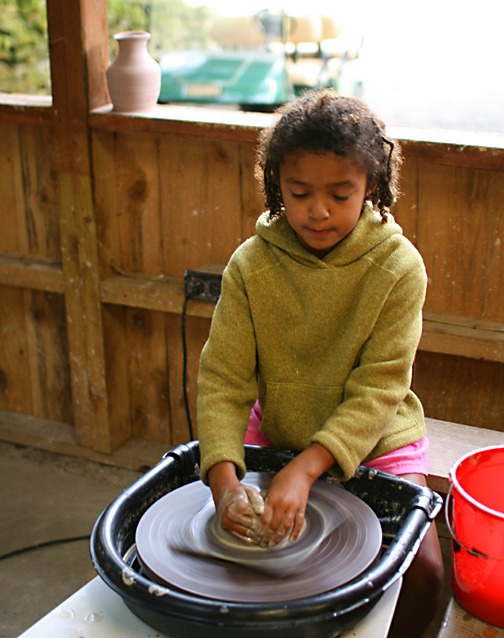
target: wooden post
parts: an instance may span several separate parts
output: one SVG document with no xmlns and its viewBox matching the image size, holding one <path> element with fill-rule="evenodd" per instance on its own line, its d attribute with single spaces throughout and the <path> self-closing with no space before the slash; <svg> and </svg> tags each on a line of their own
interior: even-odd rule
<svg viewBox="0 0 504 638">
<path fill-rule="evenodd" d="M 105 75 L 107 59 L 107 31 L 106 2 L 91 0 L 47 0 L 47 9 L 53 100 L 54 128 L 60 214 L 61 244 L 74 419 L 76 440 L 79 444 L 109 454 L 121 441 L 114 438 L 109 421 L 99 281 L 99 267 L 93 197 L 89 124 L 89 110 L 108 103 Z"/>
</svg>

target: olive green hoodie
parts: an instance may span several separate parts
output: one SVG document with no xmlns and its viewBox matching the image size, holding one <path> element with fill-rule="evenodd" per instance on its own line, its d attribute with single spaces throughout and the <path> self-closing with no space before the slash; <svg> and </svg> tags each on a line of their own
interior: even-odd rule
<svg viewBox="0 0 504 638">
<path fill-rule="evenodd" d="M 208 470 L 219 461 L 231 461 L 236 465 L 240 479 L 245 473 L 243 440 L 251 407 L 258 397 L 263 413 L 262 429 L 277 447 L 300 450 L 317 441 L 335 457 L 334 474 L 345 480 L 351 477 L 360 463 L 423 438 L 425 429 L 422 405 L 410 389 L 413 362 L 421 333 L 421 315 L 427 280 L 422 258 L 393 219 L 386 223 L 367 205 L 352 232 L 321 260 L 303 248 L 284 217 L 270 220 L 266 212 L 257 220 L 256 235 L 237 248 L 224 272 L 221 297 L 215 310 L 209 338 L 202 352 L 198 382 L 197 418 L 202 460 L 201 475 L 205 482 Z"/>
</svg>

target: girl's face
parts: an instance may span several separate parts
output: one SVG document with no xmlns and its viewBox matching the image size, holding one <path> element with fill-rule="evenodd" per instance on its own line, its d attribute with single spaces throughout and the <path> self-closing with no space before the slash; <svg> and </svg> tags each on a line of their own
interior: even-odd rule
<svg viewBox="0 0 504 638">
<path fill-rule="evenodd" d="M 349 159 L 332 153 L 317 154 L 304 151 L 300 151 L 286 156 L 280 167 L 280 186 L 287 220 L 294 231 L 300 243 L 311 253 L 321 258 L 327 254 L 353 230 L 360 216 L 367 190 L 367 173 Z"/>
</svg>

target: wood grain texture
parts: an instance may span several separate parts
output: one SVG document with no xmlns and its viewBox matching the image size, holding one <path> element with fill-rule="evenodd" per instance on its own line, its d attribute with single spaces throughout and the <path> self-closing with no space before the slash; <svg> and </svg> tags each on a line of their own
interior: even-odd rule
<svg viewBox="0 0 504 638">
<path fill-rule="evenodd" d="M 446 611 L 438 637 L 439 638 L 504 638 L 504 628 L 499 628 L 481 621 L 470 614 L 463 609 L 456 600 L 452 598 Z"/>
<path fill-rule="evenodd" d="M 450 486 L 449 472 L 455 465 L 459 459 L 479 448 L 500 446 L 504 446 L 504 432 L 481 427 L 475 427 L 463 424 L 449 422 L 439 419 L 427 418 L 427 425 L 428 435 L 430 439 L 429 460 L 429 472 L 428 483 L 431 488 L 443 494 L 447 494 Z"/>
<path fill-rule="evenodd" d="M 31 255 L 54 260 L 60 260 L 59 217 L 57 203 L 57 184 L 52 131 L 42 127 L 26 127 L 0 123 L 0 136 L 3 142 L 0 148 L 0 189 L 3 227 L 0 236 L 0 253 L 17 254 L 27 256 Z"/>
<path fill-rule="evenodd" d="M 236 144 L 211 140 L 203 144 L 198 138 L 170 136 L 161 139 L 160 150 L 161 198 L 163 202 L 162 221 L 161 229 L 166 262 L 164 273 L 171 276 L 181 277 L 186 269 L 192 269 L 209 264 L 225 264 L 241 240 L 241 212 L 239 148 Z"/>
<path fill-rule="evenodd" d="M 504 183 L 501 172 L 444 166 L 423 162 L 420 176 L 418 246 L 425 260 L 429 277 L 429 285 L 425 310 L 439 314 L 481 319 L 504 323 L 504 279 L 502 275 L 504 271 L 504 216 L 501 212 L 504 199 Z"/>
<path fill-rule="evenodd" d="M 502 363 L 467 358 L 439 353 L 423 352 L 419 351 L 416 358 L 413 387 L 423 404 L 425 413 L 430 417 L 474 426 L 503 431 L 504 423 L 502 416 L 504 412 L 504 367 Z"/>
<path fill-rule="evenodd" d="M 58 115 L 54 122 L 56 168 L 58 175 L 58 203 L 60 215 L 61 249 L 65 286 L 65 296 L 75 432 L 79 443 L 103 452 L 110 452 L 119 442 L 119 432 L 113 432 L 109 420 L 99 282 L 98 255 L 91 176 L 91 160 L 88 130 L 88 114 L 90 105 L 100 101 L 100 96 L 90 94 L 90 87 L 97 87 L 91 75 L 97 72 L 103 85 L 103 68 L 91 54 L 92 40 L 88 39 L 92 30 L 96 28 L 93 38 L 106 39 L 106 23 L 96 19 L 99 11 L 106 11 L 103 6 L 90 0 L 67 3 L 47 0 L 47 9 L 54 108 Z M 97 66 L 90 64 L 94 60 Z"/>
</svg>

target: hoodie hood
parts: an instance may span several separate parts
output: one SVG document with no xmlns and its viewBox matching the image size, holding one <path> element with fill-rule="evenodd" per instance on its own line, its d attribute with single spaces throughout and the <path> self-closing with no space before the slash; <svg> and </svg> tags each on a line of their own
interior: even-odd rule
<svg viewBox="0 0 504 638">
<path fill-rule="evenodd" d="M 278 218 L 270 219 L 268 212 L 263 213 L 259 218 L 256 224 L 256 232 L 259 237 L 288 254 L 297 261 L 311 267 L 320 268 L 335 266 L 343 266 L 351 263 L 360 258 L 394 235 L 402 235 L 402 229 L 391 217 L 387 223 L 383 223 L 379 214 L 374 209 L 367 203 L 354 229 L 326 255 L 321 259 L 307 251 L 300 243 L 285 216 Z"/>
</svg>

